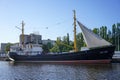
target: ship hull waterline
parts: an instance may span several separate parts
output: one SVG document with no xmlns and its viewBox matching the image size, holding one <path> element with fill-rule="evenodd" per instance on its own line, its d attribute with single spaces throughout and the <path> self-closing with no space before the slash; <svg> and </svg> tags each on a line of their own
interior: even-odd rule
<svg viewBox="0 0 120 80">
<path fill-rule="evenodd" d="M 18 55 L 17 53 L 13 52 L 9 52 L 9 58 L 14 61 L 19 62 L 43 62 L 47 63 L 45 62 L 50 63 L 110 63 L 112 59 L 113 53 L 114 55 L 115 46 L 106 46 L 108 47 L 103 47 L 89 50 L 76 52 L 63 53 L 59 54 L 43 54 L 39 55 L 41 54 L 37 55 Z"/>
</svg>

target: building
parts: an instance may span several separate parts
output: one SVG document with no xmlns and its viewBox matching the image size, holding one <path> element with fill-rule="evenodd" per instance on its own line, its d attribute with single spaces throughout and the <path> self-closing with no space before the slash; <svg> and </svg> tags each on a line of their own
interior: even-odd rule
<svg viewBox="0 0 120 80">
<path fill-rule="evenodd" d="M 24 36 L 24 44 L 32 43 L 33 44 L 44 44 L 51 43 L 53 46 L 55 43 L 55 41 L 53 40 L 48 39 L 46 40 L 42 40 L 42 35 L 31 33 L 33 34 L 26 35 L 25 33 Z M 20 35 L 20 44 L 22 44 L 22 35 Z"/>
<path fill-rule="evenodd" d="M 7 50 L 5 50 L 8 43 L 1 43 L 0 47 L 1 49 L 0 48 L 1 52 L 5 52 Z"/>
<path fill-rule="evenodd" d="M 31 43 L 36 44 L 42 44 L 42 36 L 38 34 L 31 34 L 29 35 L 24 35 L 24 45 L 25 44 Z M 22 40 L 22 35 L 20 35 L 20 44 L 22 44 L 23 43 Z"/>
</svg>

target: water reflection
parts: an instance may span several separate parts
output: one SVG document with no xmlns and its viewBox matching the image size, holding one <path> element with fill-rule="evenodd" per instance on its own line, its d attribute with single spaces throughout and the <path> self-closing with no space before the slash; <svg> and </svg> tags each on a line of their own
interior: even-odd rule
<svg viewBox="0 0 120 80">
<path fill-rule="evenodd" d="M 0 72 L 0 79 L 3 80 L 118 80 L 120 77 L 119 78 L 120 72 L 120 66 L 119 62 L 117 65 L 117 63 L 111 64 L 63 64 L 47 63 L 21 63 L 5 62 L 0 62 L 0 65 L 1 65 L 0 68 L 0 70 L 3 72 Z"/>
</svg>

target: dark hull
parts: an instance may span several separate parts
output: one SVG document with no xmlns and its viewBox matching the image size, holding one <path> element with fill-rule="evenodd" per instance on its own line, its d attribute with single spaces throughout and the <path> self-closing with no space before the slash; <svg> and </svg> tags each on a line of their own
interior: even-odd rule
<svg viewBox="0 0 120 80">
<path fill-rule="evenodd" d="M 103 47 L 89 50 L 85 51 L 73 52 L 68 53 L 56 54 L 50 54 L 34 55 L 35 56 L 29 55 L 17 55 L 17 53 L 11 52 L 9 54 L 10 59 L 13 59 L 15 61 L 24 61 L 28 62 L 29 61 L 33 62 L 31 61 L 47 62 L 63 62 L 70 63 L 68 62 L 79 63 L 109 63 L 112 59 L 113 53 L 114 55 L 115 46 L 106 46 L 108 47 Z"/>
</svg>

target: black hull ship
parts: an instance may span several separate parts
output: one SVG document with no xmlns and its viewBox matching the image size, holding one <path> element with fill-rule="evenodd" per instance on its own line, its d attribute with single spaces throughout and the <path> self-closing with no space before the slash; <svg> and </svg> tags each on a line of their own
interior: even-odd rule
<svg viewBox="0 0 120 80">
<path fill-rule="evenodd" d="M 103 39 L 99 36 L 95 34 L 89 29 L 83 25 L 83 24 L 78 21 L 77 21 L 82 31 L 83 37 L 87 46 L 87 50 L 77 51 L 75 42 L 74 43 L 74 48 L 75 48 L 74 52 L 70 52 L 55 54 L 42 54 L 42 50 L 40 46 L 35 46 L 38 44 L 33 45 L 37 48 L 34 48 L 33 46 L 34 50 L 32 53 L 32 49 L 33 50 L 28 44 L 28 48 L 30 49 L 27 49 L 23 47 L 22 50 L 17 51 L 13 51 L 13 50 L 9 52 L 8 56 L 9 58 L 10 59 L 14 61 L 23 62 L 47 62 L 51 63 L 49 62 L 64 63 L 110 63 L 112 59 L 113 53 L 114 55 L 115 46 L 114 46 L 110 43 Z M 74 37 L 76 33 L 76 25 L 75 23 L 76 19 L 75 15 L 74 13 Z M 21 27 L 23 28 L 24 25 Z M 21 30 L 24 31 L 23 29 Z M 75 11 L 73 12 L 75 13 Z M 75 37 L 74 40 L 75 41 Z M 30 45 L 31 47 L 31 44 Z M 39 47 L 39 50 L 38 48 Z"/>
<path fill-rule="evenodd" d="M 33 55 L 35 56 L 31 55 L 18 55 L 18 54 L 14 52 L 10 52 L 9 54 L 10 58 L 14 59 L 15 61 L 30 62 L 28 61 L 33 62 L 31 61 L 40 62 L 55 62 L 70 63 L 110 63 L 111 60 L 114 53 L 114 50 L 115 46 L 106 46 L 108 47 L 103 47 L 95 49 L 88 50 L 84 51 L 76 52 L 67 53 L 57 54 L 43 54 Z"/>
</svg>

